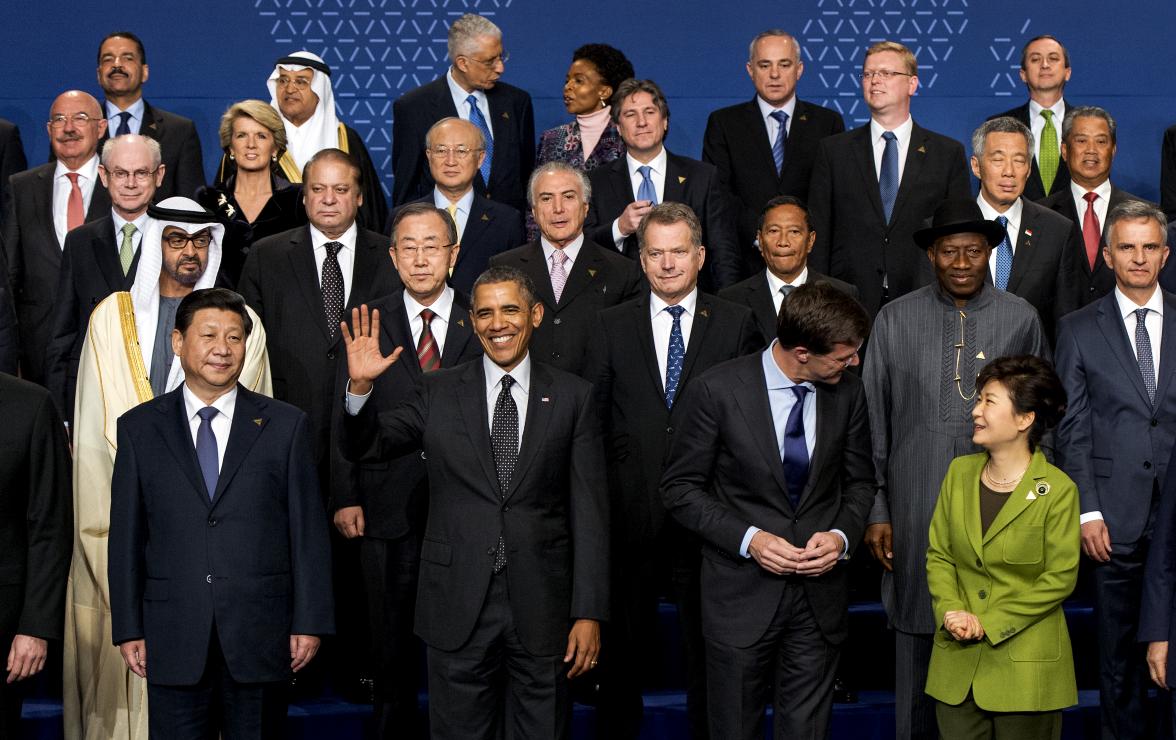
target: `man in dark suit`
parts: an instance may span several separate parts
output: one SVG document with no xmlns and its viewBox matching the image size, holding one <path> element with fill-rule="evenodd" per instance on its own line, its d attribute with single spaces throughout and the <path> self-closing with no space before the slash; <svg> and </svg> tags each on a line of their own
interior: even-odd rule
<svg viewBox="0 0 1176 740">
<path fill-rule="evenodd" d="M 425 463 L 417 450 L 380 464 L 350 464 L 332 451 L 332 507 L 336 529 L 346 538 L 359 538 L 360 559 L 367 595 L 373 654 L 378 658 L 375 673 L 377 737 L 390 739 L 419 731 L 417 704 L 420 671 L 418 661 L 419 650 L 412 627 L 421 541 L 429 489 Z M 468 297 L 446 284 L 450 269 L 460 258 L 455 226 L 446 212 L 428 203 L 409 203 L 398 210 L 392 225 L 391 257 L 405 288 L 371 302 L 370 308 L 381 316 L 380 352 L 389 356 L 398 347 L 415 348 L 415 355 L 397 363 L 374 382 L 378 391 L 371 402 L 380 415 L 412 397 L 423 375 L 480 357 L 482 348 L 472 333 Z M 340 362 L 335 397 L 341 398 L 346 390 L 346 365 Z"/>
<path fill-rule="evenodd" d="M 22 685 L 18 683 L 41 671 L 45 664 L 49 641 L 62 639 L 66 584 L 72 545 L 71 465 L 63 425 L 46 390 L 0 371 L 0 409 L 5 421 L 0 427 L 0 571 L 6 575 L 0 584 L 0 654 L 6 656 L 5 677 L 0 680 L 0 737 L 15 738 L 22 736 L 20 726 Z"/>
<path fill-rule="evenodd" d="M 1153 534 L 1176 431 L 1176 385 L 1171 382 L 1176 359 L 1176 297 L 1158 287 L 1158 275 L 1170 252 L 1165 237 L 1166 219 L 1157 206 L 1135 200 L 1112 207 L 1106 219 L 1106 243 L 1102 255 L 1115 279 L 1113 292 L 1060 320 L 1055 364 L 1068 396 L 1068 411 L 1055 432 L 1058 464 L 1075 481 L 1081 498 L 1082 551 L 1093 561 L 1096 629 L 1100 670 L 1099 691 L 1102 710 L 1102 736 L 1130 740 L 1155 737 L 1146 708 L 1147 675 L 1142 642 L 1168 640 L 1166 630 L 1157 631 L 1154 619 L 1139 630 L 1145 561 Z"/>
<path fill-rule="evenodd" d="M 583 229 L 592 193 L 589 177 L 580 170 L 560 162 L 553 162 L 536 169 L 528 184 L 532 213 L 541 233 L 540 239 L 491 258 L 491 265 L 513 266 L 526 274 L 535 286 L 536 297 L 544 306 L 541 323 L 536 330 L 532 345 L 535 357 L 560 369 L 583 376 L 587 367 L 590 337 L 600 311 L 637 296 L 642 286 L 642 275 L 637 263 L 586 238 Z"/>
<path fill-rule="evenodd" d="M 1073 223 L 1080 252 L 1075 258 L 1083 283 L 1083 306 L 1113 291 L 1116 283 L 1115 275 L 1100 253 L 1107 247 L 1103 239 L 1103 226 L 1110 210 L 1126 200 L 1143 200 L 1137 196 L 1113 186 L 1109 178 L 1117 148 L 1115 121 L 1105 109 L 1091 106 L 1071 108 L 1063 122 L 1061 156 L 1068 164 L 1070 175 L 1069 187 L 1042 200 L 1041 204 L 1065 216 Z"/>
<path fill-rule="evenodd" d="M 667 519 L 658 488 L 669 444 L 682 420 L 682 407 L 675 403 L 691 380 L 715 364 L 762 349 L 763 341 L 750 310 L 698 291 L 698 275 L 707 256 L 700 223 L 689 207 L 678 202 L 654 205 L 638 227 L 639 258 L 651 291 L 601 313 L 600 334 L 593 340 L 591 369 L 586 377 L 592 381 L 603 424 L 609 463 L 609 485 L 614 504 L 611 530 L 613 534 L 612 619 L 607 629 L 597 728 L 601 738 L 636 738 L 641 731 L 643 667 L 659 659 L 649 648 L 658 644 L 658 596 L 671 596 L 678 604 L 687 650 L 688 689 L 687 700 L 693 738 L 707 738 L 704 661 L 698 599 L 698 542 Z"/>
<path fill-rule="evenodd" d="M 1022 49 L 1020 75 L 1029 92 L 1029 100 L 1022 105 L 989 118 L 1013 117 L 1031 129 L 1033 141 L 1031 167 L 1024 190 L 1025 199 L 1038 202 L 1047 196 L 1066 190 L 1070 180 L 1070 173 L 1066 163 L 1059 155 L 1062 140 L 1061 123 L 1071 108 L 1063 98 L 1064 87 L 1071 77 L 1070 57 L 1066 48 L 1052 35 L 1039 35 L 1030 40 Z"/>
<path fill-rule="evenodd" d="M 486 269 L 492 256 L 523 244 L 526 236 L 522 214 L 513 207 L 493 201 L 477 193 L 473 185 L 485 156 L 485 139 L 475 125 L 455 117 L 440 120 L 430 128 L 425 139 L 426 156 L 434 185 L 433 192 L 414 202 L 431 204 L 448 212 L 457 225 L 457 241 L 461 247 L 448 282 L 459 291 L 468 294 L 477 276 Z M 394 210 L 386 230 L 390 235 L 392 222 L 398 217 Z"/>
<path fill-rule="evenodd" d="M 107 127 L 97 100 L 82 91 L 67 91 L 56 98 L 51 107 L 47 129 L 55 160 L 11 177 L 10 208 L 4 224 L 3 241 L 20 329 L 21 357 L 21 375 L 27 380 L 43 385 L 46 381 L 45 363 L 65 237 L 70 230 L 107 215 L 111 205 L 107 190 L 98 180 L 97 146 Z"/>
<path fill-rule="evenodd" d="M 314 658 L 322 636 L 333 633 L 327 522 L 317 493 L 307 416 L 292 406 L 258 395 L 237 384 L 252 323 L 240 295 L 216 288 L 193 291 L 178 306 L 172 344 L 186 376 L 181 388 L 140 405 L 118 419 L 118 452 L 113 473 L 108 567 L 111 590 L 112 637 L 129 669 L 148 681 L 149 729 L 153 737 L 201 739 L 214 736 L 276 738 L 285 737 L 285 682 Z"/>
<path fill-rule="evenodd" d="M 393 103 L 392 162 L 394 178 L 393 206 L 426 196 L 432 188 L 432 178 L 424 160 L 426 133 L 435 122 L 445 117 L 459 117 L 476 125 L 487 140 L 486 156 L 476 178 L 476 189 L 479 194 L 523 212 L 527 203 L 525 184 L 535 162 L 534 119 L 530 94 L 500 81 L 509 55 L 503 50 L 501 29 L 485 17 L 467 13 L 451 23 L 448 35 L 448 53 L 451 65 L 445 75 L 403 95 Z"/>
<path fill-rule="evenodd" d="M 531 358 L 528 343 L 544 312 L 526 275 L 510 267 L 490 267 L 475 283 L 470 318 L 486 355 L 481 360 L 427 374 L 409 401 L 378 417 L 369 401 L 373 383 L 402 354 L 399 348 L 386 357 L 379 347 L 379 313 L 354 310 L 351 331 L 343 327 L 348 353 L 349 386 L 342 432 L 344 454 L 357 461 L 388 460 L 421 448 L 426 461 L 430 488 L 415 621 L 417 634 L 427 643 L 431 737 L 492 740 L 505 725 L 515 737 L 569 737 L 571 706 L 567 680 L 594 668 L 600 645 L 600 622 L 608 618 L 609 521 L 603 450 L 589 383 Z"/>
<path fill-rule="evenodd" d="M 747 70 L 757 94 L 751 101 L 720 109 L 709 115 L 704 138 L 702 159 L 718 168 L 720 181 L 733 198 L 739 210 L 737 221 L 737 237 L 747 274 L 759 271 L 754 244 L 763 205 L 777 195 L 791 195 L 806 201 L 819 139 L 845 131 L 841 115 L 837 112 L 796 98 L 796 86 L 804 70 L 799 44 L 794 36 L 774 28 L 759 34 L 751 41 Z"/>
<path fill-rule="evenodd" d="M 696 213 L 702 226 L 709 257 L 709 268 L 699 277 L 703 289 L 716 291 L 734 283 L 742 277 L 743 263 L 735 237 L 735 225 L 715 167 L 706 163 L 673 154 L 663 144 L 669 121 L 668 102 L 654 81 L 633 79 L 623 82 L 616 91 L 611 115 L 626 146 L 626 155 L 593 170 L 589 175 L 593 190 L 586 230 L 593 241 L 611 247 L 635 260 L 638 256 L 636 228 L 652 206 L 665 202 L 685 203 Z"/>
<path fill-rule="evenodd" d="M 945 200 L 971 198 L 963 147 L 959 142 L 918 126 L 910 116 L 910 100 L 918 85 L 918 64 L 912 52 L 897 42 L 885 41 L 872 45 L 864 58 L 862 77 L 863 94 L 872 116 L 868 125 L 822 140 L 814 169 L 808 205 L 817 240 L 809 263 L 817 270 L 856 285 L 863 303 L 873 317 L 884 303 L 933 281 L 929 263 L 914 245 L 913 235 L 932 215 L 936 207 Z"/>
<path fill-rule="evenodd" d="M 9 179 L 13 174 L 27 169 L 27 162 L 20 136 L 19 130 L 13 123 L 0 118 L 0 228 L 9 209 L 10 191 Z"/>
<path fill-rule="evenodd" d="M 660 488 L 665 505 L 677 522 L 704 538 L 701 578 L 702 627 L 705 640 L 710 735 L 715 738 L 747 740 L 763 737 L 763 706 L 772 694 L 775 739 L 828 736 L 832 713 L 832 690 L 840 646 L 847 636 L 848 573 L 838 562 L 849 556 L 861 535 L 874 491 L 866 401 L 860 379 L 844 371 L 859 362 L 857 352 L 869 327 L 869 317 L 855 300 L 830 285 L 817 283 L 799 287 L 782 306 L 776 340 L 766 350 L 714 367 L 691 385 L 684 399 L 686 414 L 673 443 Z"/>
<path fill-rule="evenodd" d="M 142 41 L 134 33 L 121 31 L 107 35 L 101 42 L 97 57 L 97 78 L 105 96 L 105 116 L 109 122 L 108 136 L 114 137 L 129 133 L 147 135 L 159 142 L 165 167 L 162 184 L 156 189 L 156 200 L 162 200 L 172 196 L 194 197 L 196 190 L 206 184 L 200 141 L 194 123 L 189 119 L 152 106 L 142 98 L 142 89 L 150 74 Z"/>
<path fill-rule="evenodd" d="M 6 279 L 0 279 L 0 372 L 15 374 L 19 368 L 20 345 L 17 318 L 11 291 L 6 278 L 8 274 L 6 258 L 3 249 L 0 249 L 0 275 Z"/>
<path fill-rule="evenodd" d="M 1082 248 L 1072 222 L 1047 208 L 1023 197 L 1026 181 L 1029 177 L 1033 135 L 1026 125 L 1010 116 L 988 120 L 973 132 L 971 167 L 981 186 L 976 201 L 985 219 L 998 221 L 1005 230 L 1005 238 L 992 252 L 989 261 L 989 278 L 996 287 L 1022 297 L 1036 308 L 1051 346 L 1056 337 L 1056 320 L 1083 305 L 1085 279 L 1078 264 Z"/>
<path fill-rule="evenodd" d="M 827 282 L 857 299 L 858 289 L 845 282 L 815 272 L 806 265 L 816 239 L 806 208 L 800 198 L 785 195 L 772 198 L 764 205 L 759 214 L 755 237 L 759 252 L 766 269 L 720 292 L 720 297 L 751 308 L 765 341 L 775 336 L 780 305 L 784 298 L 801 285 L 811 282 Z"/>
<path fill-rule="evenodd" d="M 66 237 L 57 287 L 57 302 L 53 312 L 52 335 L 47 351 L 46 366 L 47 385 L 67 422 L 73 419 L 74 392 L 82 347 L 91 310 L 110 294 L 130 289 L 134 282 L 142 239 L 151 218 L 146 213 L 165 174 L 159 142 L 146 136 L 128 134 L 105 141 L 98 171 L 99 179 L 108 190 L 111 202 L 110 213 L 73 231 Z"/>
</svg>

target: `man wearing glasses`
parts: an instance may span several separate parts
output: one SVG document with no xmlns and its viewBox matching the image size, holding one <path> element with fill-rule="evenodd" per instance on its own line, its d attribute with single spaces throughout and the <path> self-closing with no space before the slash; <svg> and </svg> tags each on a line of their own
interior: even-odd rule
<svg viewBox="0 0 1176 740">
<path fill-rule="evenodd" d="M 394 178 L 393 206 L 426 196 L 432 184 L 432 178 L 423 156 L 426 132 L 440 118 L 457 116 L 476 125 L 486 139 L 485 156 L 474 179 L 478 193 L 490 199 L 510 205 L 521 212 L 526 208 L 526 180 L 534 166 L 535 148 L 533 109 L 529 93 L 499 81 L 510 55 L 503 49 L 501 29 L 480 15 L 465 14 L 451 24 L 448 36 L 448 52 L 451 64 L 446 74 L 401 96 L 393 105 L 392 157 Z"/>
</svg>

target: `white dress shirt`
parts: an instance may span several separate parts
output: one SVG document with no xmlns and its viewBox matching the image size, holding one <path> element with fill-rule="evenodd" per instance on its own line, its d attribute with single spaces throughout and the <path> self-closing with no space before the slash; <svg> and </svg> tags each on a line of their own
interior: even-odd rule
<svg viewBox="0 0 1176 740">
<path fill-rule="evenodd" d="M 490 136 L 492 141 L 494 134 L 487 97 L 484 91 L 480 90 L 468 92 L 458 84 L 453 75 L 451 67 L 446 74 L 447 83 L 456 109 L 460 118 L 466 121 L 470 121 L 470 107 L 467 101 L 468 96 L 473 94 L 476 99 L 478 108 L 482 114 L 490 131 Z"/>
<path fill-rule="evenodd" d="M 221 469 L 230 433 L 237 395 L 237 387 L 233 386 L 230 390 L 216 399 L 211 405 L 219 411 L 209 422 L 216 440 L 218 463 L 218 471 Z M 201 422 L 198 412 L 207 406 L 190 389 L 185 382 L 182 386 L 182 393 L 194 448 L 196 444 L 197 435 Z"/>
<path fill-rule="evenodd" d="M 891 130 L 896 138 L 898 153 L 898 174 L 900 184 L 905 170 L 905 164 L 912 134 L 913 126 L 913 118 L 909 116 L 906 120 L 897 127 Z M 888 130 L 872 118 L 870 124 L 871 139 L 873 150 L 876 177 L 880 180 L 882 160 L 886 144 L 883 134 Z"/>
<path fill-rule="evenodd" d="M 1105 225 L 1112 188 L 1109 178 L 1091 191 L 1098 195 L 1093 204 L 1098 222 L 1100 233 Z M 1077 219 L 1076 224 L 1079 232 L 1082 232 L 1083 223 L 1088 206 L 1084 196 L 1089 191 L 1071 180 L 1070 189 L 1076 212 Z"/>
<path fill-rule="evenodd" d="M 463 235 L 471 211 L 474 194 L 472 186 L 456 203 L 452 203 L 439 189 L 434 188 L 434 204 L 437 209 L 448 211 L 450 204 L 455 207 L 455 220 L 459 244 Z"/>
<path fill-rule="evenodd" d="M 668 347 L 673 325 L 673 316 L 665 309 L 670 305 L 651 291 L 650 298 L 650 314 L 655 352 L 659 368 L 659 377 L 662 383 L 663 392 L 668 362 Z M 685 309 L 680 318 L 680 325 L 683 339 L 684 349 L 688 349 L 694 315 L 696 307 L 698 292 L 696 288 L 676 304 Z"/>
<path fill-rule="evenodd" d="M 520 447 L 527 416 L 531 367 L 529 352 L 509 374 L 515 381 L 510 390 L 518 412 L 518 430 Z M 484 354 L 482 360 L 486 384 L 485 388 L 486 394 L 488 429 L 492 430 L 493 424 L 494 409 L 501 390 L 501 379 L 508 373 Z"/>
<path fill-rule="evenodd" d="M 59 160 L 54 171 L 52 198 L 53 221 L 59 247 L 64 248 L 64 243 L 68 228 L 68 206 L 72 185 L 66 174 L 72 171 Z M 82 195 L 83 205 L 83 217 L 88 211 L 94 189 L 97 182 L 99 158 L 95 155 L 78 169 L 78 185 Z"/>
<path fill-rule="evenodd" d="M 403 301 L 409 323 L 414 348 L 419 345 L 424 323 L 420 313 L 426 308 L 434 312 L 430 327 L 437 347 L 438 357 L 443 354 L 450 317 L 453 308 L 454 292 L 452 288 L 446 285 L 441 294 L 431 306 L 424 306 L 415 300 L 407 290 L 403 291 Z"/>
<path fill-rule="evenodd" d="M 778 316 L 784 296 L 781 289 L 785 286 L 799 287 L 807 283 L 809 274 L 808 269 L 806 265 L 796 279 L 790 283 L 784 281 L 775 275 L 769 270 L 765 270 L 775 312 Z"/>
<path fill-rule="evenodd" d="M 789 134 L 793 123 L 796 104 L 795 94 L 782 106 L 778 108 L 774 107 L 757 95 L 756 100 L 767 131 L 769 144 L 774 144 L 779 128 L 779 123 L 770 115 L 776 111 L 782 111 L 787 115 L 785 137 Z"/>
<path fill-rule="evenodd" d="M 575 261 L 584 243 L 584 237 L 582 233 L 570 243 L 561 249 L 568 259 L 564 263 L 565 273 L 570 277 L 571 272 Z M 540 241 L 542 251 L 544 256 L 546 268 L 550 277 L 553 266 L 552 257 L 557 248 L 549 242 L 546 238 L 541 236 Z"/>
<path fill-rule="evenodd" d="M 666 170 L 668 158 L 666 150 L 663 146 L 659 153 L 649 162 L 644 164 L 636 160 L 629 154 L 624 155 L 630 178 L 634 201 L 638 199 L 638 193 L 644 177 L 637 170 L 643 166 L 651 167 L 650 176 L 659 204 L 664 202 L 664 197 Z M 619 217 L 613 221 L 611 232 L 615 246 L 619 251 L 623 251 L 623 244 L 627 236 L 620 234 Z"/>
<path fill-rule="evenodd" d="M 344 306 L 348 303 L 352 280 L 358 230 L 354 222 L 338 239 L 330 239 L 311 224 L 309 228 L 320 289 L 322 280 L 322 268 L 327 255 L 327 251 L 324 245 L 328 242 L 335 241 L 343 245 L 336 255 L 342 275 L 344 287 Z"/>
<path fill-rule="evenodd" d="M 132 243 L 133 253 L 138 253 L 144 232 L 152 220 L 145 212 L 132 222 L 135 225 L 136 229 L 132 236 Z M 127 221 L 120 216 L 117 212 L 112 209 L 111 215 L 114 226 L 114 232 L 115 254 L 118 255 L 121 247 L 122 239 L 122 230 Z"/>
<path fill-rule="evenodd" d="M 140 97 L 124 111 L 131 114 L 127 124 L 131 134 L 140 134 L 145 108 L 144 99 Z M 108 134 L 113 138 L 121 122 L 120 112 L 125 112 L 113 103 L 107 100 L 105 104 L 106 117 L 108 121 Z"/>
<path fill-rule="evenodd" d="M 1034 159 L 1039 161 L 1042 136 L 1045 124 L 1045 118 L 1040 114 L 1045 108 L 1030 98 L 1029 104 L 1029 120 L 1034 142 Z M 1054 105 L 1049 107 L 1053 114 L 1053 122 L 1058 150 L 1060 155 L 1062 127 L 1066 109 L 1064 99 L 1059 99 Z"/>
<path fill-rule="evenodd" d="M 1014 258 L 1016 253 L 1018 241 L 1021 234 L 1020 228 L 1023 212 L 1023 201 L 1020 197 L 1005 212 L 1000 213 L 987 202 L 982 194 L 977 196 L 977 203 L 985 219 L 994 221 L 999 216 L 1004 216 L 1008 221 L 1006 228 Z M 989 262 L 990 275 L 995 281 L 996 273 L 996 263 L 998 250 L 995 246 L 991 251 Z"/>
</svg>

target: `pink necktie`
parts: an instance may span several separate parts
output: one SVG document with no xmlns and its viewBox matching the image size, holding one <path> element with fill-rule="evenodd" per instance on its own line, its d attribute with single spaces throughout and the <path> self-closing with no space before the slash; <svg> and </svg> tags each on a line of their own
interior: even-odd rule
<svg viewBox="0 0 1176 740">
<path fill-rule="evenodd" d="M 567 280 L 567 275 L 564 265 L 568 258 L 562 249 L 555 249 L 552 255 L 552 260 L 551 279 L 554 296 L 558 304 Z"/>
<path fill-rule="evenodd" d="M 1093 202 L 1100 196 L 1093 192 L 1088 192 L 1083 196 L 1087 203 L 1087 207 L 1083 219 L 1082 229 L 1089 265 L 1093 272 L 1095 268 L 1100 242 L 1101 230 Z"/>
<path fill-rule="evenodd" d="M 82 193 L 78 182 L 79 174 L 74 172 L 70 172 L 65 174 L 71 183 L 71 189 L 68 200 L 67 207 L 67 232 L 83 225 L 85 218 L 83 199 Z"/>
</svg>

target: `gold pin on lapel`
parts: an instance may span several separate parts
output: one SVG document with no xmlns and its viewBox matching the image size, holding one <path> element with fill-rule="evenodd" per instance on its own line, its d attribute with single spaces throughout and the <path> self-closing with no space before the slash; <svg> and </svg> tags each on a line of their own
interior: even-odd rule
<svg viewBox="0 0 1176 740">
<path fill-rule="evenodd" d="M 510 119 L 509 112 L 505 110 L 502 114 L 502 118 L 506 119 Z"/>
<path fill-rule="evenodd" d="M 699 312 L 701 316 L 705 317 L 709 317 L 709 309 L 704 308 L 699 311 Z"/>
<path fill-rule="evenodd" d="M 487 214 L 482 214 L 481 219 L 483 221 L 488 221 L 490 220 Z"/>
<path fill-rule="evenodd" d="M 679 184 L 683 184 L 686 180 L 686 176 L 679 176 L 678 179 Z"/>
<path fill-rule="evenodd" d="M 807 115 L 801 115 L 799 118 L 800 121 L 807 121 Z"/>
<path fill-rule="evenodd" d="M 457 323 L 458 325 L 463 327 L 465 326 L 464 319 L 459 318 L 458 320 L 457 318 Z"/>
<path fill-rule="evenodd" d="M 920 153 L 921 153 L 925 154 L 926 152 L 925 146 L 921 146 L 916 150 Z"/>
<path fill-rule="evenodd" d="M 253 419 L 253 421 L 256 425 L 260 427 L 263 423 L 264 419 L 262 418 L 257 418 Z"/>
<path fill-rule="evenodd" d="M 594 268 L 588 268 L 588 273 L 590 277 L 595 277 L 597 270 Z"/>
</svg>

